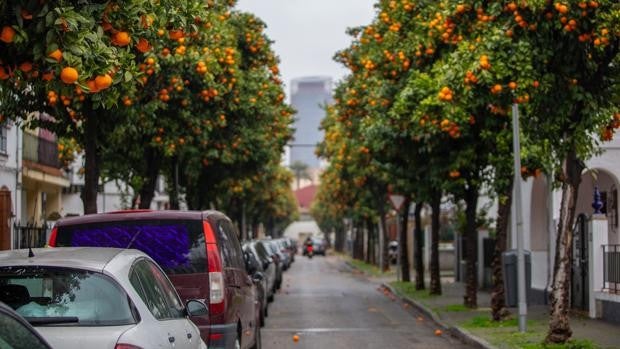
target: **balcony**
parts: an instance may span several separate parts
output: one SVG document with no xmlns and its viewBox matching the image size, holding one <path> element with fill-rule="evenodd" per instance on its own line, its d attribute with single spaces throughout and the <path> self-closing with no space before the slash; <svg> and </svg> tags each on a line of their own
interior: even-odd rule
<svg viewBox="0 0 620 349">
<path fill-rule="evenodd" d="M 61 165 L 58 156 L 57 142 L 44 139 L 40 137 L 24 132 L 23 137 L 23 159 L 34 163 L 51 167 L 57 169 L 61 168 Z"/>
</svg>

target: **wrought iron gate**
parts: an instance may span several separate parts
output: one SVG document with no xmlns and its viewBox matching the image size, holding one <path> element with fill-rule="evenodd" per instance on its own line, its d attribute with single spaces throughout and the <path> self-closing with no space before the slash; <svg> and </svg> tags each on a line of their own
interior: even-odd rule
<svg viewBox="0 0 620 349">
<path fill-rule="evenodd" d="M 588 217 L 584 214 L 580 214 L 577 218 L 575 226 L 573 230 L 573 239 L 572 260 L 571 300 L 572 308 L 579 310 L 588 311 L 589 307 L 588 266 Z"/>
</svg>

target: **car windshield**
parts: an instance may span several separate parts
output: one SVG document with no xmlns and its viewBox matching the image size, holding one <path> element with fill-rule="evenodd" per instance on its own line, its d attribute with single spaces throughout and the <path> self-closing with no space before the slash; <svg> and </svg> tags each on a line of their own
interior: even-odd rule
<svg viewBox="0 0 620 349">
<path fill-rule="evenodd" d="M 76 269 L 49 267 L 13 266 L 0 268 L 0 300 L 13 308 L 17 313 L 26 318 L 33 324 L 56 324 L 66 326 L 101 326 L 134 324 L 135 320 L 132 314 L 128 297 L 124 291 L 113 281 L 108 277 L 100 273 Z"/>
</svg>

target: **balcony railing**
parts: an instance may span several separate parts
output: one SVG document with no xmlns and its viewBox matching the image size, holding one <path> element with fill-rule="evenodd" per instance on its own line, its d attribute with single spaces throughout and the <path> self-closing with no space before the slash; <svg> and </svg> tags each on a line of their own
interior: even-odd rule
<svg viewBox="0 0 620 349">
<path fill-rule="evenodd" d="M 620 245 L 603 245 L 604 281 L 603 289 L 611 293 L 620 294 Z"/>
<path fill-rule="evenodd" d="M 20 226 L 17 222 L 14 226 L 14 235 L 13 248 L 18 249 L 22 249 L 30 247 L 35 248 L 45 247 L 48 237 L 48 233 L 51 229 L 44 223 L 40 228 L 33 224 L 21 225 Z"/>
<path fill-rule="evenodd" d="M 58 156 L 58 149 L 57 142 L 52 141 L 41 138 L 28 133 L 24 133 L 23 144 L 23 158 L 30 161 L 55 168 L 61 168 Z"/>
</svg>

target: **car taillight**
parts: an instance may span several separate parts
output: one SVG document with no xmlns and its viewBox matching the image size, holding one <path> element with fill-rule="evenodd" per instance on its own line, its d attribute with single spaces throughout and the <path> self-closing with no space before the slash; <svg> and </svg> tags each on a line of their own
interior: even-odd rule
<svg viewBox="0 0 620 349">
<path fill-rule="evenodd" d="M 56 241 L 57 237 L 58 229 L 57 227 L 54 227 L 51 232 L 50 235 L 48 246 L 52 247 L 56 247 Z"/>
<path fill-rule="evenodd" d="M 121 343 L 117 343 L 119 344 L 116 344 L 115 349 L 141 349 L 143 348 L 134 345 Z"/>
<path fill-rule="evenodd" d="M 203 227 L 205 236 L 207 259 L 209 274 L 209 285 L 210 289 L 209 306 L 210 315 L 215 315 L 222 314 L 224 311 L 225 289 L 221 257 L 214 233 L 208 221 L 203 221 Z"/>
</svg>

